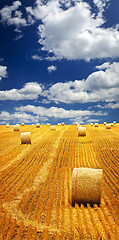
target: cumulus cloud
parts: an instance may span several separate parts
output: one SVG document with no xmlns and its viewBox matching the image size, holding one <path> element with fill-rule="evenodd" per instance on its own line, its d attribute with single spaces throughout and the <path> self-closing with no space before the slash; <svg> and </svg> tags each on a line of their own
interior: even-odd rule
<svg viewBox="0 0 119 240">
<path fill-rule="evenodd" d="M 7 67 L 5 66 L 0 65 L 0 80 L 3 78 L 7 77 Z"/>
<path fill-rule="evenodd" d="M 35 115 L 37 116 L 34 116 L 30 114 L 28 114 L 24 112 L 25 113 L 21 112 L 23 113 L 19 112 L 15 112 L 12 114 L 6 111 L 2 111 L 0 114 L 0 122 L 5 124 L 5 122 L 9 122 L 13 121 L 14 123 L 18 122 L 16 123 L 20 122 L 19 123 L 23 122 L 26 123 L 34 122 L 38 122 L 39 118 L 39 116 Z"/>
<path fill-rule="evenodd" d="M 42 61 L 43 60 L 41 56 L 39 56 L 36 54 L 32 56 L 32 59 L 35 60 Z"/>
<path fill-rule="evenodd" d="M 17 28 L 15 29 L 19 29 L 22 26 L 26 26 L 27 24 L 26 20 L 22 17 L 23 14 L 22 13 L 19 9 L 21 6 L 21 2 L 19 1 L 14 1 L 12 5 L 8 6 L 6 6 L 0 10 L 1 20 L 2 23 L 5 24 L 10 25 L 8 26 L 13 25 Z"/>
<path fill-rule="evenodd" d="M 86 2 L 80 1 L 74 1 L 71 5 L 71 1 L 67 1 L 67 8 L 64 10 L 62 7 L 62 1 L 55 0 L 49 1 L 45 4 L 41 1 L 37 0 L 34 8 L 30 7 L 26 9 L 28 14 L 38 20 L 42 21 L 38 28 L 39 32 L 39 43 L 43 45 L 42 49 L 50 53 L 52 52 L 57 59 L 65 58 L 69 60 L 74 59 L 84 59 L 88 61 L 91 59 L 99 58 L 114 57 L 119 56 L 119 47 L 118 49 L 119 41 L 119 36 L 118 25 L 114 27 L 106 28 L 103 27 L 104 21 L 104 17 L 100 13 L 108 1 L 102 1 L 94 0 L 94 2 L 100 11 L 95 15 L 92 11 L 91 7 Z"/>
<path fill-rule="evenodd" d="M 53 84 L 48 87 L 45 86 L 47 85 L 40 84 L 36 82 L 30 82 L 25 84 L 23 88 L 19 89 L 13 89 L 4 91 L 0 91 L 0 100 L 33 100 L 37 99 L 41 97 L 43 102 L 50 102 L 54 101 L 56 103 L 77 103 L 96 102 L 100 101 L 107 102 L 115 102 L 113 101 L 119 102 L 119 63 L 115 62 L 108 66 L 106 63 L 107 67 L 106 69 L 101 67 L 101 70 L 94 72 L 87 77 L 87 79 L 77 80 L 64 82 L 60 82 Z"/>
<path fill-rule="evenodd" d="M 95 116 L 100 116 L 105 114 L 100 111 L 96 112 L 87 110 L 71 110 L 73 109 L 67 110 L 63 108 L 53 107 L 47 108 L 39 106 L 38 107 L 31 105 L 26 105 L 28 106 L 24 106 L 16 107 L 15 110 L 21 112 L 30 113 L 35 114 L 40 116 L 38 117 L 43 117 L 61 119 L 69 119 L 79 117 L 85 117 L 94 115 Z"/>
<path fill-rule="evenodd" d="M 52 71 L 56 71 L 57 69 L 57 67 L 53 65 L 52 65 L 47 68 L 47 69 L 50 74 Z"/>
<path fill-rule="evenodd" d="M 0 91 L 0 100 L 4 101 L 7 100 L 16 100 L 14 101 L 23 100 L 29 100 L 27 99 L 32 100 L 37 99 L 40 94 L 41 94 L 42 90 L 41 85 L 35 82 L 29 82 L 25 84 L 23 88 L 19 89 L 13 89 L 4 91 Z"/>
</svg>

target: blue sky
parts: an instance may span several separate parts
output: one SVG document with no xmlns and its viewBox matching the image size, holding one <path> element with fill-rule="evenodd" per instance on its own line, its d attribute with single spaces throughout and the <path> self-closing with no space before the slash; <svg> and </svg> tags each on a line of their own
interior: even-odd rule
<svg viewBox="0 0 119 240">
<path fill-rule="evenodd" d="M 84 0 L 61 0 L 42 0 L 30 1 L 20 0 L 22 1 L 1 0 L 0 3 L 0 95 L 0 124 L 4 124 L 8 123 L 12 124 L 24 122 L 26 124 L 39 123 L 44 124 L 48 123 L 55 124 L 62 122 L 69 124 L 73 124 L 77 122 L 84 124 L 89 124 L 93 122 L 103 123 L 104 121 L 109 122 L 115 121 L 119 122 L 119 15 L 118 17 L 119 4 L 119 0 Z"/>
</svg>

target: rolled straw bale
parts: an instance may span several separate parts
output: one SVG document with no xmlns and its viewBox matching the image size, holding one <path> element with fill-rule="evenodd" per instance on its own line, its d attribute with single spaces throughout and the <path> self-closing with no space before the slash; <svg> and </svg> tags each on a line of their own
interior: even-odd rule
<svg viewBox="0 0 119 240">
<path fill-rule="evenodd" d="M 50 126 L 50 129 L 54 131 L 55 131 L 55 126 Z"/>
<path fill-rule="evenodd" d="M 115 126 L 114 125 L 114 123 L 111 123 L 111 127 Z"/>
<path fill-rule="evenodd" d="M 78 122 L 75 122 L 75 125 L 78 125 Z"/>
<path fill-rule="evenodd" d="M 98 127 L 98 123 L 95 123 L 95 127 Z"/>
<path fill-rule="evenodd" d="M 31 144 L 31 132 L 24 132 L 22 133 L 21 134 L 21 144 Z"/>
<path fill-rule="evenodd" d="M 63 127 L 65 125 L 63 121 L 62 124 Z"/>
<path fill-rule="evenodd" d="M 19 124 L 17 124 L 13 126 L 14 131 L 19 131 L 20 129 L 20 128 Z"/>
<path fill-rule="evenodd" d="M 106 129 L 111 129 L 111 124 L 106 124 Z"/>
<path fill-rule="evenodd" d="M 50 126 L 50 123 L 47 123 L 47 126 Z"/>
<path fill-rule="evenodd" d="M 113 121 L 114 124 L 116 124 L 116 121 Z"/>
<path fill-rule="evenodd" d="M 101 199 L 102 185 L 102 175 L 103 171 L 102 169 L 84 168 L 75 168 L 73 169 L 72 178 L 72 203 L 75 204 L 75 203 L 82 204 L 80 203 L 87 204 L 85 203 L 95 204 L 93 203 L 99 204 Z"/>
<path fill-rule="evenodd" d="M 20 125 L 24 126 L 24 123 L 23 123 Z"/>
<path fill-rule="evenodd" d="M 61 126 L 61 123 L 58 123 L 58 126 Z"/>
<path fill-rule="evenodd" d="M 6 128 L 9 128 L 9 124 L 6 124 Z"/>
<path fill-rule="evenodd" d="M 86 136 L 86 127 L 78 127 L 78 137 L 81 136 Z"/>
<path fill-rule="evenodd" d="M 93 126 L 93 123 L 92 123 L 89 125 Z"/>
<path fill-rule="evenodd" d="M 104 122 L 104 125 L 106 125 L 106 122 Z"/>
<path fill-rule="evenodd" d="M 40 128 L 40 124 L 38 122 L 36 125 L 37 128 Z"/>
</svg>

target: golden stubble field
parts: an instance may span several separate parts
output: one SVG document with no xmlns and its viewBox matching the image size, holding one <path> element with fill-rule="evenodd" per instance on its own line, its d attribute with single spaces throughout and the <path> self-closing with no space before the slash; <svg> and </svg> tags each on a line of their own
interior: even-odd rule
<svg viewBox="0 0 119 240">
<path fill-rule="evenodd" d="M 119 240 L 119 124 L 115 124 L 111 129 L 106 129 L 104 125 L 100 125 L 97 127 L 86 125 L 87 137 L 78 137 L 77 128 L 75 125 L 56 126 L 56 131 L 51 131 L 49 126 L 44 125 L 39 128 L 35 126 L 20 126 L 20 131 L 13 131 L 13 125 L 6 129 L 6 126 L 0 126 L 0 240 L 25 239 L 29 240 L 42 239 L 54 240 L 67 239 L 75 240 L 86 239 L 105 240 L 112 239 Z M 73 169 L 78 167 L 99 168 L 103 168 L 103 188 L 100 206 L 96 204 L 92 205 L 88 204 L 85 207 L 84 204 L 72 206 L 71 197 L 71 182 Z M 31 144 L 21 144 L 20 132 L 31 132 Z"/>
</svg>

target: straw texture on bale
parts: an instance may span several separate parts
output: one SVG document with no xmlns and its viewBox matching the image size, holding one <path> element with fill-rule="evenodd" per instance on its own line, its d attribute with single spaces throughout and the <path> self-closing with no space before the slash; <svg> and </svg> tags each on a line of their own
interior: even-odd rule
<svg viewBox="0 0 119 240">
<path fill-rule="evenodd" d="M 86 127 L 78 127 L 78 137 L 81 136 L 86 136 Z"/>
<path fill-rule="evenodd" d="M 106 129 L 111 129 L 111 124 L 106 124 Z"/>
<path fill-rule="evenodd" d="M 55 131 L 55 126 L 50 126 L 50 129 L 54 131 Z"/>
<path fill-rule="evenodd" d="M 14 131 L 19 131 L 20 129 L 20 128 L 19 124 L 17 124 L 13 126 Z"/>
<path fill-rule="evenodd" d="M 23 132 L 25 133 L 21 133 L 21 144 L 31 144 L 31 132 Z"/>
<path fill-rule="evenodd" d="M 98 127 L 98 123 L 95 123 L 95 127 Z"/>
<path fill-rule="evenodd" d="M 37 128 L 40 128 L 40 124 L 38 122 L 36 125 Z"/>
<path fill-rule="evenodd" d="M 100 204 L 101 199 L 102 185 L 102 176 L 103 170 L 101 169 L 83 168 L 75 168 L 73 169 L 72 178 L 72 204 L 78 203 L 79 204 L 83 203 L 84 204 L 88 203 L 92 204 L 97 203 L 95 204 Z"/>
</svg>

